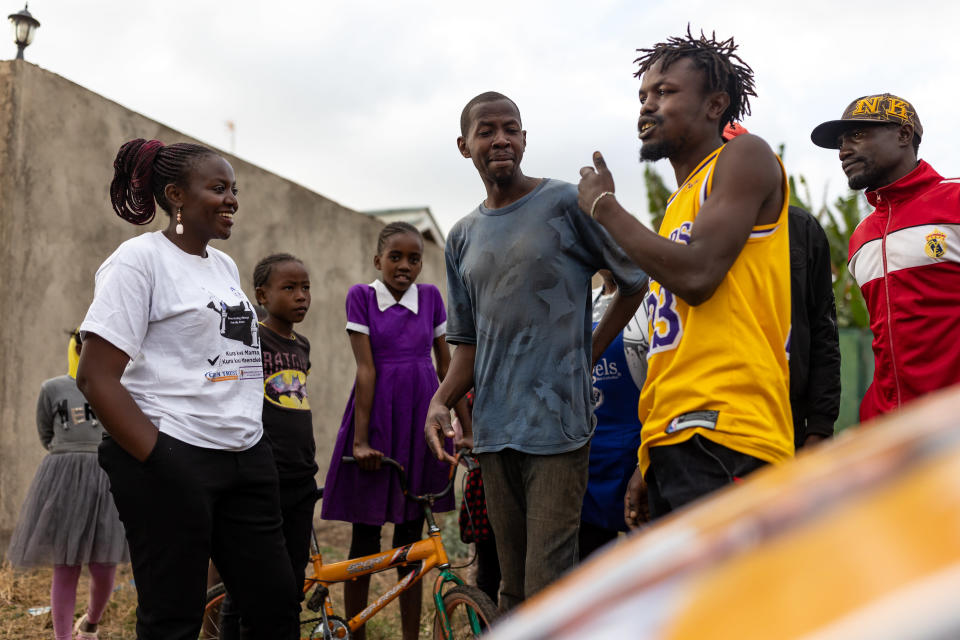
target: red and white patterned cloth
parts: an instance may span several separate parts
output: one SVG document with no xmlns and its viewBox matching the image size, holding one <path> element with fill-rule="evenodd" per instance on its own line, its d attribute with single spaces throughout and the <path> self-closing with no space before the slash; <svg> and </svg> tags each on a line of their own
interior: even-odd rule
<svg viewBox="0 0 960 640">
<path fill-rule="evenodd" d="M 492 532 L 487 513 L 483 483 L 480 468 L 468 472 L 459 517 L 459 526 L 461 540 L 466 543 L 475 542 L 481 542 L 491 539 Z"/>
</svg>

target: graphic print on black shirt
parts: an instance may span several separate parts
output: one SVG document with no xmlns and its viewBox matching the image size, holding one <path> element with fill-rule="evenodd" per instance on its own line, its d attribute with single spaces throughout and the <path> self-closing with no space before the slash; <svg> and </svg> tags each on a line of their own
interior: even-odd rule
<svg viewBox="0 0 960 640">
<path fill-rule="evenodd" d="M 310 344 L 304 336 L 295 333 L 293 338 L 283 337 L 261 323 L 259 331 L 264 379 L 263 425 L 266 436 L 272 447 L 281 482 L 312 476 L 318 469 L 315 459 L 316 451 L 310 407 L 307 391 L 307 376 L 310 366 Z"/>
<path fill-rule="evenodd" d="M 265 379 L 264 394 L 266 400 L 276 405 L 287 408 L 305 410 L 310 410 L 306 389 L 306 376 L 302 371 L 290 370 L 283 370 Z"/>
<path fill-rule="evenodd" d="M 225 338 L 238 341 L 249 347 L 258 347 L 254 340 L 255 335 L 252 329 L 252 324 L 255 318 L 255 314 L 251 306 L 245 300 L 235 305 L 229 306 L 220 299 L 219 306 L 212 301 L 208 303 L 207 307 L 220 314 L 220 334 Z"/>
</svg>

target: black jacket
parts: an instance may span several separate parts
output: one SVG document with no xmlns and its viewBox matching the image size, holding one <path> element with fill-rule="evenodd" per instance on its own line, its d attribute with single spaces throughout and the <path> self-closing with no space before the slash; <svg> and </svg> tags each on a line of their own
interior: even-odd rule
<svg viewBox="0 0 960 640">
<path fill-rule="evenodd" d="M 822 228 L 810 213 L 798 207 L 791 206 L 788 213 L 791 263 L 792 328 L 790 342 L 790 392 L 795 434 L 795 445 L 799 448 L 809 433 L 829 437 L 833 435 L 834 423 L 838 417 L 841 391 L 839 343 L 828 240 Z"/>
</svg>

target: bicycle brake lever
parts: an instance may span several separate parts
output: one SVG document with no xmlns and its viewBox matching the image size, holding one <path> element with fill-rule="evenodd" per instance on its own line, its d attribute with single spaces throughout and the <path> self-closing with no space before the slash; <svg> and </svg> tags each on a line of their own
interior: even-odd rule
<svg viewBox="0 0 960 640">
<path fill-rule="evenodd" d="M 457 450 L 457 459 L 463 462 L 469 472 L 479 468 L 478 462 L 470 449 L 463 447 Z"/>
</svg>

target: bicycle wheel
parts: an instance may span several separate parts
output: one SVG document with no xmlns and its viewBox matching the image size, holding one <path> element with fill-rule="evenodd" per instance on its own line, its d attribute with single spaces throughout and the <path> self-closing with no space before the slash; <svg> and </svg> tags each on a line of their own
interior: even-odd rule
<svg viewBox="0 0 960 640">
<path fill-rule="evenodd" d="M 225 587 L 223 583 L 218 583 L 207 590 L 206 602 L 200 636 L 200 640 L 219 640 L 220 636 L 220 614 L 221 608 L 226 591 Z"/>
<path fill-rule="evenodd" d="M 488 629 L 498 615 L 497 609 L 487 595 L 475 587 L 466 585 L 459 585 L 450 589 L 443 597 L 443 603 L 452 634 L 448 638 L 446 634 L 444 624 L 439 611 L 435 615 L 433 640 L 449 640 L 465 638 L 475 638 Z"/>
</svg>

